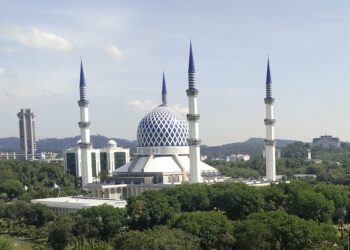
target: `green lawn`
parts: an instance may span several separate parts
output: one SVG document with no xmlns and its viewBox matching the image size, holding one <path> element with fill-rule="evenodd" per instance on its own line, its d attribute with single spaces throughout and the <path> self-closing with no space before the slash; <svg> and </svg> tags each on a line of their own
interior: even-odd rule
<svg viewBox="0 0 350 250">
<path fill-rule="evenodd" d="M 17 250 L 29 250 L 33 249 L 34 245 L 35 246 L 37 245 L 33 243 L 17 237 L 13 237 L 9 235 L 1 235 L 0 238 L 4 238 L 10 241 L 13 246 L 14 249 Z"/>
</svg>

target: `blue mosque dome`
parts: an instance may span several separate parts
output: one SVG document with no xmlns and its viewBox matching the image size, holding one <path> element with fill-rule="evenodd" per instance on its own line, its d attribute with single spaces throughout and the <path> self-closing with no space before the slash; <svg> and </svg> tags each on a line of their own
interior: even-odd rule
<svg viewBox="0 0 350 250">
<path fill-rule="evenodd" d="M 189 130 L 187 122 L 180 114 L 176 112 L 172 109 L 163 104 L 153 110 L 144 117 L 141 121 L 138 127 L 137 135 L 138 145 L 140 147 L 149 147 L 172 146 L 188 146 L 187 142 L 187 138 L 189 138 Z"/>
</svg>

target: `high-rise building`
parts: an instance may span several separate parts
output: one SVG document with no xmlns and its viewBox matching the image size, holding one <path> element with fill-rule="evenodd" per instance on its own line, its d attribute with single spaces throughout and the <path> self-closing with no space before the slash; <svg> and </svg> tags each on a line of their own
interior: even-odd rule
<svg viewBox="0 0 350 250">
<path fill-rule="evenodd" d="M 26 161 L 27 160 L 34 160 L 35 158 L 35 154 L 37 147 L 36 143 L 35 122 L 35 117 L 31 109 L 21 109 L 21 110 L 17 115 L 19 119 L 20 144 L 21 151 L 23 152 Z"/>
</svg>

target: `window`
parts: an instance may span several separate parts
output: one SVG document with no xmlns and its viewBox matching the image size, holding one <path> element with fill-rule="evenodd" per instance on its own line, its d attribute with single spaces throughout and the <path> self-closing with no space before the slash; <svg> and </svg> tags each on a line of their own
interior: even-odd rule
<svg viewBox="0 0 350 250">
<path fill-rule="evenodd" d="M 101 171 L 108 171 L 107 166 L 107 153 L 105 152 L 101 152 L 100 155 L 100 161 L 101 167 Z"/>
<path fill-rule="evenodd" d="M 95 177 L 97 176 L 96 161 L 96 153 L 94 152 L 91 153 L 92 170 L 92 176 Z"/>
<path fill-rule="evenodd" d="M 115 169 L 116 169 L 125 164 L 126 162 L 126 153 L 124 152 L 116 152 L 114 153 Z"/>
<path fill-rule="evenodd" d="M 66 154 L 67 166 L 67 172 L 75 176 L 76 176 L 76 164 L 75 153 L 68 153 Z"/>
</svg>

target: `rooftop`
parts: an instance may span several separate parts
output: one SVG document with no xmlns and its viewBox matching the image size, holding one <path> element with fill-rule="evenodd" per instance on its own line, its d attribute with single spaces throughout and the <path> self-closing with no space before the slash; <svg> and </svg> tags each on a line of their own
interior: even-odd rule
<svg viewBox="0 0 350 250">
<path fill-rule="evenodd" d="M 114 207 L 123 208 L 125 207 L 127 203 L 125 200 L 103 199 L 94 198 L 82 197 L 78 197 L 69 196 L 65 197 L 50 198 L 40 199 L 35 199 L 31 200 L 31 203 L 38 204 L 42 204 L 47 206 L 51 208 L 62 208 L 75 209 L 88 208 L 105 204 L 110 205 Z"/>
</svg>

